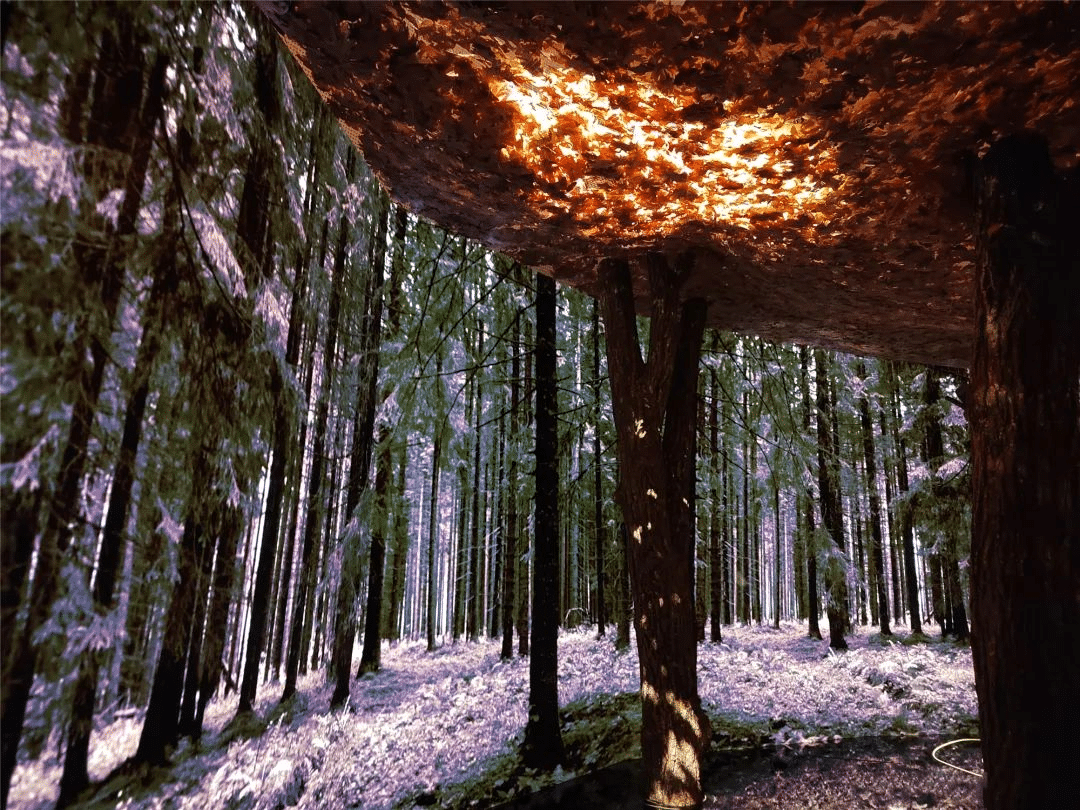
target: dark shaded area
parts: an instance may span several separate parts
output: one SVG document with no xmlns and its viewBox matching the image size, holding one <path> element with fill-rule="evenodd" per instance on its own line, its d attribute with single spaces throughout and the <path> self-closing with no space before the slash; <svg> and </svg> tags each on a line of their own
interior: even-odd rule
<svg viewBox="0 0 1080 810">
<path fill-rule="evenodd" d="M 713 752 L 706 760 L 703 778 L 706 795 L 705 807 L 715 810 L 787 807 L 815 807 L 821 810 L 918 805 L 939 808 L 980 808 L 980 779 L 934 762 L 930 753 L 942 740 L 903 740 L 883 738 L 864 738 L 795 752 L 769 745 L 751 751 Z M 643 810 L 647 807 L 642 798 L 643 774 L 640 760 L 628 760 L 515 801 L 497 806 L 499 810 L 538 810 L 550 808 L 608 810 Z M 979 771 L 982 761 L 976 745 L 951 748 L 939 756 L 968 770 Z"/>
</svg>

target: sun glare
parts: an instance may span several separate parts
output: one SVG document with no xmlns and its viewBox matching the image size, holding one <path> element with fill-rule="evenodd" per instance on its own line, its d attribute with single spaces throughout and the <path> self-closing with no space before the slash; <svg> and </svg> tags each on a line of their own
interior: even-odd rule
<svg viewBox="0 0 1080 810">
<path fill-rule="evenodd" d="M 635 228 L 643 237 L 663 237 L 694 219 L 710 226 L 721 224 L 749 229 L 763 220 L 801 219 L 808 228 L 824 219 L 823 205 L 834 189 L 818 183 L 812 170 L 798 171 L 785 148 L 793 142 L 809 140 L 798 124 L 779 116 L 727 115 L 727 102 L 646 84 L 607 83 L 547 58 L 541 73 L 518 64 L 506 65 L 507 73 L 488 79 L 492 95 L 516 108 L 514 140 L 503 147 L 503 157 L 527 168 L 538 181 L 528 193 L 530 202 L 547 217 L 569 213 L 586 232 L 600 233 L 613 221 Z M 706 104 L 722 122 L 717 126 L 686 118 L 685 109 Z M 808 161 L 828 160 L 828 147 L 820 146 Z"/>
</svg>

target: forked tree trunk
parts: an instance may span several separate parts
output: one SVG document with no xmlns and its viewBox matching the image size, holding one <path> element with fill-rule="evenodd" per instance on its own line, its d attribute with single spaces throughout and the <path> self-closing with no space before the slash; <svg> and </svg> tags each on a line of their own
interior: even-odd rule
<svg viewBox="0 0 1080 810">
<path fill-rule="evenodd" d="M 1069 182 L 1056 176 L 1044 141 L 1026 134 L 998 141 L 983 159 L 978 184 L 977 272 L 975 301 L 976 329 L 969 408 L 972 424 L 973 500 L 972 573 L 973 649 L 986 780 L 983 799 L 988 810 L 1074 807 L 1080 792 L 1075 733 L 1080 724 L 1080 448 L 1080 244 L 1075 223 L 1080 222 L 1076 171 Z"/>
<path fill-rule="evenodd" d="M 694 597 L 694 494 L 697 377 L 706 310 L 704 300 L 681 301 L 682 286 L 692 267 L 692 256 L 684 253 L 672 269 L 660 254 L 649 254 L 645 263 L 653 302 L 647 361 L 641 358 L 628 262 L 606 258 L 599 267 L 605 289 L 600 301 L 607 333 L 608 365 L 612 388 L 619 466 L 619 482 L 616 495 L 630 534 L 630 564 L 641 675 L 642 715 L 642 747 L 648 803 L 662 807 L 699 807 L 703 800 L 699 762 L 710 738 L 710 724 L 701 708 L 697 686 Z"/>
</svg>

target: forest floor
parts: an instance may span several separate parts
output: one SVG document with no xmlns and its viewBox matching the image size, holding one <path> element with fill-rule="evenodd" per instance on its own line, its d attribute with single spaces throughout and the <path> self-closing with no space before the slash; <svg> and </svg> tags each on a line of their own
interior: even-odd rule
<svg viewBox="0 0 1080 810">
<path fill-rule="evenodd" d="M 527 714 L 528 660 L 500 661 L 497 641 L 448 644 L 431 654 L 417 641 L 384 646 L 381 671 L 355 682 L 349 711 L 328 711 L 331 686 L 321 671 L 302 677 L 297 696 L 278 706 L 279 684 L 268 684 L 259 693 L 256 722 L 234 724 L 235 695 L 211 702 L 201 743 L 182 743 L 168 769 L 115 770 L 136 750 L 142 718 L 124 718 L 96 730 L 91 744 L 90 777 L 99 781 L 84 807 L 274 810 L 281 808 L 446 808 L 635 807 L 639 747 L 638 662 L 635 648 L 617 653 L 610 637 L 597 641 L 593 629 L 562 633 L 559 644 L 559 691 L 567 763 L 551 775 L 524 770 L 517 755 Z M 970 649 L 937 640 L 914 644 L 900 635 L 889 641 L 861 627 L 849 640 L 852 649 L 841 655 L 806 637 L 805 625 L 785 624 L 778 630 L 762 627 L 726 627 L 724 643 L 699 645 L 699 682 L 703 704 L 714 725 L 713 745 L 704 776 L 708 808 L 978 808 L 979 778 L 938 764 L 929 754 L 934 745 L 952 738 L 976 737 L 976 700 Z M 53 744 L 40 759 L 19 764 L 9 796 L 11 810 L 40 810 L 54 803 L 61 766 Z M 949 748 L 941 757 L 976 772 L 982 766 L 976 745 Z"/>
</svg>

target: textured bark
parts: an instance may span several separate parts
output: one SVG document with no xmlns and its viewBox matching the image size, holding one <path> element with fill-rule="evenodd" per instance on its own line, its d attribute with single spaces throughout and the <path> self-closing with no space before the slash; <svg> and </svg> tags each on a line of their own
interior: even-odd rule
<svg viewBox="0 0 1080 810">
<path fill-rule="evenodd" d="M 935 592 L 935 608 L 939 599 L 942 611 L 937 620 L 943 623 L 943 632 L 960 640 L 967 640 L 969 633 L 967 617 L 961 586 L 956 532 L 948 528 L 943 532 L 938 544 L 938 553 L 931 557 L 932 566 L 936 561 L 937 569 L 933 572 L 941 577 L 936 583 L 939 592 Z M 938 404 L 941 399 L 939 378 L 936 369 L 928 368 L 925 373 L 926 434 L 927 459 L 933 476 L 931 480 L 931 491 L 934 496 L 934 509 L 944 509 L 950 506 L 942 502 L 945 497 L 938 471 L 944 459 L 944 445 Z"/>
<path fill-rule="evenodd" d="M 381 664 L 381 612 L 385 571 L 386 542 L 389 522 L 392 450 L 389 426 L 383 423 L 379 429 L 377 444 L 378 448 L 375 481 L 375 524 L 372 528 L 368 584 L 365 617 L 364 640 L 360 662 L 356 674 L 358 678 L 367 673 L 377 672 Z"/>
<path fill-rule="evenodd" d="M 323 486 L 327 424 L 337 362 L 336 354 L 342 295 L 345 282 L 345 255 L 349 226 L 343 215 L 339 223 L 339 235 L 334 264 L 328 311 L 328 327 L 323 353 L 324 366 L 314 428 L 314 439 L 307 497 L 307 510 L 301 553 L 300 575 L 295 592 L 286 666 L 286 680 L 281 700 L 288 700 L 295 692 L 303 646 L 306 618 L 315 587 L 314 575 L 316 549 L 324 505 Z"/>
<path fill-rule="evenodd" d="M 722 553 L 726 537 L 724 526 L 726 510 L 722 508 L 720 491 L 722 480 L 722 465 L 726 466 L 726 454 L 722 452 L 719 434 L 720 391 L 716 366 L 710 369 L 710 400 L 708 424 L 709 429 L 711 468 L 711 488 L 710 493 L 711 507 L 709 559 L 710 581 L 710 640 L 716 644 L 722 641 L 722 613 L 723 591 L 725 579 Z M 717 338 L 714 332 L 712 345 L 714 356 L 717 350 Z"/>
<path fill-rule="evenodd" d="M 553 279 L 536 274 L 536 421 L 535 534 L 533 559 L 532 638 L 529 671 L 529 712 L 522 749 L 522 758 L 526 766 L 550 770 L 560 764 L 565 757 L 560 727 L 557 682 L 558 600 L 559 581 L 558 554 L 559 499 L 557 425 L 556 328 L 556 287 Z"/>
<path fill-rule="evenodd" d="M 1080 792 L 1080 768 L 1076 767 L 1075 729 L 1080 725 L 1080 490 L 1080 264 L 1076 223 L 1080 221 L 1080 177 L 1057 177 L 1042 140 L 1026 134 L 998 141 L 982 161 L 978 179 L 976 331 L 970 394 L 973 475 L 972 606 L 974 617 L 973 650 L 986 781 L 983 799 L 988 810 L 1073 807 Z"/>
<path fill-rule="evenodd" d="M 509 461 L 507 492 L 506 527 L 502 612 L 501 623 L 502 639 L 500 657 L 506 661 L 513 657 L 514 612 L 517 602 L 517 574 L 520 566 L 518 544 L 519 529 L 518 508 L 518 438 L 520 431 L 520 385 L 521 363 L 520 340 L 520 312 L 515 312 L 512 341 L 510 417 L 508 447 Z"/>
<path fill-rule="evenodd" d="M 199 560 L 205 541 L 203 524 L 195 514 L 190 514 L 186 521 L 179 551 L 178 571 L 179 578 L 173 592 L 165 619 L 163 640 L 154 676 L 150 697 L 134 762 L 156 765 L 165 764 L 167 750 L 178 740 L 180 703 L 182 697 L 185 657 L 197 592 L 199 573 Z M 203 457 L 196 460 L 196 487 L 205 483 L 205 449 L 196 452 Z"/>
<path fill-rule="evenodd" d="M 427 648 L 429 652 L 434 650 L 436 646 L 437 600 L 438 584 L 436 577 L 436 556 L 438 544 L 440 507 L 439 500 L 441 472 L 441 458 L 444 433 L 440 422 L 437 427 L 433 442 L 432 457 L 432 473 L 429 508 L 427 571 L 428 588 L 427 597 Z M 442 357 L 441 352 L 437 355 L 436 378 L 441 377 L 442 367 Z M 436 419 L 441 420 L 443 415 L 437 412 Z"/>
<path fill-rule="evenodd" d="M 630 268 L 625 260 L 605 259 L 600 270 L 607 282 L 600 303 L 607 333 L 608 361 L 618 442 L 619 483 L 616 495 L 629 529 L 635 624 L 641 670 L 642 720 L 642 751 L 646 780 L 646 801 L 661 807 L 697 807 L 702 803 L 701 758 L 710 738 L 709 722 L 701 707 L 697 687 L 694 601 L 694 546 L 697 377 L 706 306 L 700 299 L 681 302 L 682 286 L 693 265 L 692 255 L 681 255 L 672 269 L 661 254 L 649 254 L 646 268 L 652 292 L 652 314 L 647 361 L 641 357 L 632 298 Z"/>
<path fill-rule="evenodd" d="M 382 331 L 384 268 L 384 255 L 378 244 L 385 244 L 387 210 L 384 204 L 380 210 L 370 242 L 360 351 L 362 356 L 361 373 L 357 391 L 346 498 L 345 529 L 343 533 L 342 565 L 335 605 L 335 631 L 332 657 L 335 687 L 331 700 L 331 707 L 343 705 L 349 698 L 352 661 L 356 629 L 356 603 L 362 584 L 361 538 L 358 526 L 349 524 L 358 516 L 354 513 L 369 482 L 372 455 L 375 443 L 375 415 L 377 407 L 379 362 Z"/>
<path fill-rule="evenodd" d="M 386 547 L 391 508 L 390 496 L 393 455 L 391 445 L 392 432 L 390 422 L 382 420 L 377 429 L 377 457 L 375 483 L 375 524 L 372 528 L 366 605 L 364 642 L 357 677 L 365 673 L 378 671 L 381 660 L 381 626 Z M 389 207 L 385 203 L 380 212 L 371 259 L 377 285 L 373 293 L 383 300 L 387 294 L 381 282 L 386 255 L 386 236 Z M 400 294 L 400 268 L 395 262 L 390 284 L 386 339 L 391 340 L 397 336 L 400 319 L 400 308 L 395 304 Z M 392 391 L 393 381 L 385 380 L 380 393 L 379 404 L 385 403 Z M 369 347 L 372 352 L 378 353 L 381 345 L 374 341 Z"/>
<path fill-rule="evenodd" d="M 105 238 L 74 240 L 73 255 L 87 294 L 98 294 L 97 319 L 85 314 L 77 325 L 75 354 L 80 364 L 68 435 L 61 456 L 59 473 L 38 548 L 34 579 L 30 590 L 27 618 L 13 646 L 3 649 L 5 679 L 0 700 L 0 804 L 6 804 L 40 651 L 34 636 L 47 618 L 60 589 L 59 574 L 79 521 L 80 490 L 88 459 L 87 450 L 108 360 L 108 345 L 116 317 L 125 272 L 124 239 L 134 233 L 163 96 L 164 60 L 154 69 L 157 80 L 143 102 L 144 54 L 131 15 L 118 13 L 115 26 L 105 28 L 93 84 L 93 98 L 85 139 L 87 148 L 82 167 L 86 182 L 98 200 L 118 185 L 124 192 L 115 227 L 104 226 Z M 86 64 L 87 78 L 74 81 L 68 88 L 80 98 L 66 100 L 82 111 L 91 67 Z M 132 156 L 125 172 L 116 157 L 125 154 Z M 100 226 L 93 214 L 83 212 L 92 230 Z M 74 111 L 70 135 L 77 135 L 73 120 L 82 117 Z M 81 360 L 88 347 L 91 363 Z"/>
<path fill-rule="evenodd" d="M 803 496 L 803 510 L 802 517 L 805 542 L 807 594 L 808 634 L 812 639 L 822 640 L 819 624 L 820 608 L 818 590 L 817 557 L 817 545 L 813 498 L 811 492 Z M 800 379 L 802 395 L 802 424 L 804 435 L 810 435 L 812 409 L 810 396 L 809 375 L 809 350 L 804 346 L 799 348 L 800 364 Z"/>
<path fill-rule="evenodd" d="M 901 501 L 898 518 L 903 550 L 904 573 L 911 633 L 921 635 L 923 631 L 919 598 L 919 592 L 912 520 L 912 510 L 910 502 L 905 496 L 909 490 L 909 482 L 907 468 L 907 450 L 906 441 L 899 433 L 899 410 L 895 366 L 890 362 L 886 366 L 890 384 L 892 436 L 897 456 L 897 483 L 899 496 Z"/>
<path fill-rule="evenodd" d="M 880 501 L 877 483 L 876 453 L 873 435 L 873 426 L 867 397 L 864 391 L 859 398 L 859 408 L 866 483 L 869 500 L 871 543 L 870 551 L 872 571 L 871 579 L 876 591 L 878 624 L 883 635 L 891 635 L 889 609 L 888 593 L 884 562 L 884 548 Z M 865 381 L 867 376 L 864 362 L 859 361 L 857 372 L 860 378 Z"/>
<path fill-rule="evenodd" d="M 225 649 L 226 631 L 237 573 L 244 570 L 237 566 L 236 553 L 240 538 L 244 531 L 244 515 L 239 508 L 226 505 L 219 536 L 217 557 L 212 584 L 198 688 L 198 702 L 190 736 L 196 740 L 201 738 L 205 710 L 217 689 L 224 670 L 223 657 Z"/>
<path fill-rule="evenodd" d="M 831 552 L 826 572 L 829 591 L 827 610 L 830 628 L 830 647 L 834 649 L 848 649 L 844 637 L 849 625 L 848 590 L 846 576 L 847 557 L 845 551 L 841 498 L 839 487 L 839 449 L 834 440 L 834 431 L 830 428 L 835 412 L 829 393 L 828 365 L 825 351 L 814 350 L 817 410 L 816 418 L 817 430 L 818 477 L 823 526 L 828 532 L 836 548 Z"/>
<path fill-rule="evenodd" d="M 600 350 L 600 330 L 599 303 L 594 299 L 592 310 L 592 356 L 594 420 L 593 437 L 594 493 L 594 512 L 593 519 L 595 535 L 596 579 L 596 612 L 598 637 L 605 636 L 608 618 L 605 594 L 605 562 L 607 546 L 607 528 L 603 514 L 603 482 L 600 431 L 601 403 Z"/>
</svg>

